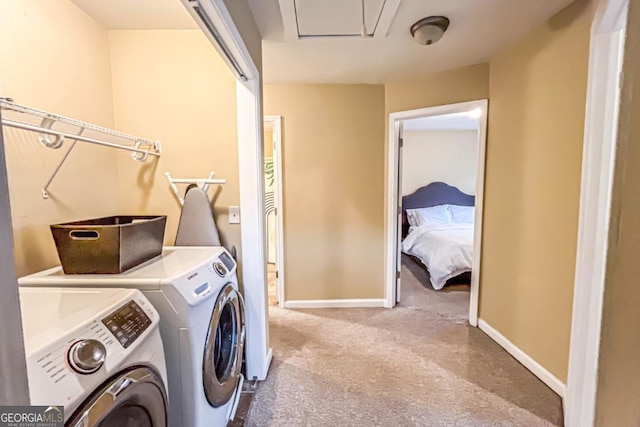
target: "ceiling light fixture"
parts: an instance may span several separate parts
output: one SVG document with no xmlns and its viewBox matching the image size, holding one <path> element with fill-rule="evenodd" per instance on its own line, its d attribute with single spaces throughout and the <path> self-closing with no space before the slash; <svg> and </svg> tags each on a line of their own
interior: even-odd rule
<svg viewBox="0 0 640 427">
<path fill-rule="evenodd" d="M 440 40 L 447 29 L 450 23 L 449 19 L 443 16 L 431 16 L 419 20 L 411 26 L 410 31 L 416 42 L 422 45 L 430 45 L 435 43 Z"/>
</svg>

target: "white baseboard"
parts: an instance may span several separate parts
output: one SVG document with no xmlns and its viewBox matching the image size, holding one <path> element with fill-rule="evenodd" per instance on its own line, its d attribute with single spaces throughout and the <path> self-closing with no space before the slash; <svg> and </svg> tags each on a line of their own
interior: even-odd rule
<svg viewBox="0 0 640 427">
<path fill-rule="evenodd" d="M 523 365 L 556 393 L 564 400 L 566 385 L 546 369 L 508 339 L 482 319 L 478 319 L 478 327 Z"/>
<path fill-rule="evenodd" d="M 341 299 L 319 300 L 292 300 L 284 302 L 284 308 L 289 309 L 329 308 L 351 308 L 384 307 L 385 299 L 381 298 L 379 299 Z"/>
</svg>

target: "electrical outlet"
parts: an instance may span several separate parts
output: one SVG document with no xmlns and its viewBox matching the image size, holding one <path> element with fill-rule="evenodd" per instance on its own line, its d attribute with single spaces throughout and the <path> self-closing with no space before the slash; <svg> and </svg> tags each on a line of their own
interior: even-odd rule
<svg viewBox="0 0 640 427">
<path fill-rule="evenodd" d="M 240 222 L 240 211 L 239 206 L 229 206 L 229 224 L 239 224 Z"/>
</svg>

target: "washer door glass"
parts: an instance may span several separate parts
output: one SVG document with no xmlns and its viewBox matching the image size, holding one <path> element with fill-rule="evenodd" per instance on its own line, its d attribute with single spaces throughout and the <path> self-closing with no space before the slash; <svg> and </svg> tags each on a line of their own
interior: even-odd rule
<svg viewBox="0 0 640 427">
<path fill-rule="evenodd" d="M 108 381 L 75 411 L 64 426 L 71 427 L 166 427 L 168 423 L 167 418 L 167 400 L 164 385 L 161 378 L 154 370 L 144 367 L 137 367 L 122 373 Z"/>
<path fill-rule="evenodd" d="M 151 427 L 154 425 L 150 415 L 143 407 L 133 404 L 126 404 L 115 409 L 110 413 L 101 421 L 96 425 L 107 427 L 107 426 L 140 427 Z"/>
<path fill-rule="evenodd" d="M 217 407 L 224 405 L 235 393 L 239 379 L 242 362 L 244 343 L 244 306 L 240 295 L 231 284 L 227 284 L 220 292 L 215 303 L 205 346 L 203 366 L 203 378 L 205 394 L 210 405 Z"/>
</svg>

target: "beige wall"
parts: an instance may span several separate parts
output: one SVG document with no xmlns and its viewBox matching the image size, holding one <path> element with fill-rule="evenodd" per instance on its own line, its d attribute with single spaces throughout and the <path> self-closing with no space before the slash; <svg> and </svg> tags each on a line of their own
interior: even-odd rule
<svg viewBox="0 0 640 427">
<path fill-rule="evenodd" d="M 489 121 L 486 170 L 482 265 L 480 292 L 480 316 L 521 349 L 562 381 L 566 381 L 571 320 L 579 202 L 584 119 L 589 48 L 590 14 L 582 1 L 569 7 L 529 34 L 518 43 L 494 57 L 491 63 Z"/>
<path fill-rule="evenodd" d="M 163 152 L 160 159 L 141 166 L 126 155 L 119 157 L 119 189 L 123 212 L 169 215 L 164 243 L 173 244 L 180 214 L 180 206 L 174 196 L 164 175 L 168 171 L 175 178 L 207 177 L 211 171 L 216 171 L 216 178 L 227 178 L 227 184 L 210 188 L 209 194 L 214 200 L 214 213 L 223 243 L 227 246 L 236 245 L 240 250 L 240 224 L 228 225 L 228 206 L 239 205 L 238 160 L 235 78 L 204 35 L 198 30 L 160 30 L 156 31 L 113 31 L 109 33 L 112 66 L 115 125 L 122 130 L 161 140 Z M 187 186 L 179 186 L 183 192 Z"/>
<path fill-rule="evenodd" d="M 383 298 L 383 256 L 384 252 L 383 195 L 384 184 L 381 172 L 384 168 L 384 87 L 377 85 L 264 85 L 265 114 L 283 116 L 283 182 L 286 300 L 342 299 L 347 298 Z"/>
<path fill-rule="evenodd" d="M 431 74 L 417 78 L 393 82 L 385 84 L 385 109 L 386 113 L 416 109 L 488 98 L 489 92 L 489 63 L 483 63 L 466 67 Z"/>
<path fill-rule="evenodd" d="M 596 413 L 596 425 L 604 427 L 611 426 L 627 427 L 640 425 L 640 341 L 637 336 L 640 325 L 640 288 L 637 281 L 640 276 L 640 264 L 637 257 L 640 252 L 640 200 L 637 195 L 640 184 L 640 98 L 640 3 L 632 1 L 630 5 L 623 74 L 622 99 L 620 114 L 620 124 L 612 200 L 612 218 L 610 226 L 609 250 L 606 274 L 602 324 L 602 338 L 600 349 Z"/>
<path fill-rule="evenodd" d="M 273 136 L 273 131 L 270 129 L 265 128 L 264 131 L 264 157 L 267 158 L 272 158 L 273 156 L 273 149 L 274 145 Z"/>
<path fill-rule="evenodd" d="M 70 1 L 5 0 L 0 2 L 0 94 L 14 98 L 16 102 L 106 126 L 113 127 L 113 112 L 107 32 Z M 49 229 L 50 224 L 117 213 L 118 205 L 117 186 L 112 184 L 117 174 L 116 151 L 79 142 L 50 188 L 51 199 L 42 200 L 41 189 L 69 144 L 58 150 L 47 149 L 39 143 L 35 133 L 4 127 L 15 244 L 16 271 L 19 276 L 58 264 L 57 254 Z M 35 122 L 27 117 L 6 112 L 5 116 Z"/>
<path fill-rule="evenodd" d="M 419 188 L 433 182 L 443 182 L 456 187 L 465 193 L 474 195 L 476 188 L 478 137 L 478 132 L 473 130 L 450 130 L 446 131 L 407 131 L 403 132 L 402 165 L 402 195 L 410 194 Z"/>
</svg>

